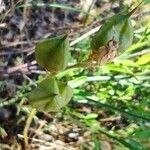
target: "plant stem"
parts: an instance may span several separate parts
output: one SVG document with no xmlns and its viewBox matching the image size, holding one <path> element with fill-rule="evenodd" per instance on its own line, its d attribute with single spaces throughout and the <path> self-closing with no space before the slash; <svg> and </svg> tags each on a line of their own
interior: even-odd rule
<svg viewBox="0 0 150 150">
<path fill-rule="evenodd" d="M 78 63 L 67 67 L 65 70 L 76 68 L 82 68 L 86 67 L 86 62 L 82 62 L 84 63 Z"/>
<path fill-rule="evenodd" d="M 28 131 L 33 118 L 35 116 L 36 112 L 37 112 L 35 108 L 33 109 L 32 109 L 30 113 L 26 122 L 26 124 L 23 132 L 24 138 L 25 149 L 28 150 L 29 150 L 29 146 L 27 145 L 29 145 L 28 138 Z"/>
</svg>

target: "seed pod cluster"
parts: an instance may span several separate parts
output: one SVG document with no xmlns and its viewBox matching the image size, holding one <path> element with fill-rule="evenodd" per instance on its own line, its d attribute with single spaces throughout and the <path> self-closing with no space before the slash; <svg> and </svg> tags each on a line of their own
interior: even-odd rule
<svg viewBox="0 0 150 150">
<path fill-rule="evenodd" d="M 73 92 L 70 86 L 63 82 L 59 81 L 54 77 L 47 76 L 44 80 L 40 82 L 37 86 L 30 94 L 29 98 L 31 105 L 41 111 L 57 111 L 61 108 L 65 106 L 70 100 L 73 94 Z"/>
<path fill-rule="evenodd" d="M 69 56 L 70 55 L 69 50 L 69 43 L 68 39 L 66 35 L 62 35 L 54 38 L 47 39 L 37 44 L 37 45 L 35 49 L 35 58 L 38 64 L 42 67 L 48 72 L 47 75 L 43 81 L 39 82 L 36 88 L 32 91 L 31 92 L 29 96 L 29 100 L 32 106 L 41 111 L 57 111 L 61 108 L 65 106 L 70 100 L 73 94 L 72 89 L 68 84 L 57 80 L 56 77 L 57 72 L 61 71 L 65 69 L 67 65 Z"/>
<path fill-rule="evenodd" d="M 67 66 L 68 60 L 69 54 L 70 56 L 69 49 L 69 42 L 66 35 L 62 35 L 57 37 L 48 39 L 41 42 L 36 46 L 35 53 L 35 58 L 38 64 L 49 72 L 43 81 L 39 82 L 36 88 L 30 93 L 29 98 L 31 105 L 41 111 L 57 111 L 61 108 L 65 106 L 70 100 L 73 94 L 72 88 L 66 83 L 57 80 L 56 75 L 58 72 L 64 70 Z M 119 54 L 125 50 L 132 44 L 133 38 L 133 29 L 130 17 L 135 10 L 136 10 L 138 6 L 130 12 L 122 12 L 114 16 L 107 21 L 100 29 L 95 35 L 92 40 L 91 45 L 92 50 L 87 61 L 79 65 L 85 67 L 91 67 L 95 65 L 102 65 L 110 61 Z M 75 65 L 78 66 L 78 64 Z"/>
</svg>

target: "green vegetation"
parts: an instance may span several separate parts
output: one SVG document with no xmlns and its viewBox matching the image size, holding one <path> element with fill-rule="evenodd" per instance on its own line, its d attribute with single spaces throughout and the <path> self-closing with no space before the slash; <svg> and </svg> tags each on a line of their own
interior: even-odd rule
<svg viewBox="0 0 150 150">
<path fill-rule="evenodd" d="M 108 21 L 106 20 L 102 27 L 96 33 L 91 36 L 87 36 L 73 46 L 69 46 L 70 39 L 66 34 L 52 38 L 44 39 L 36 44 L 35 53 L 35 58 L 38 64 L 45 69 L 41 75 L 29 78 L 26 74 L 22 73 L 24 79 L 21 85 L 17 86 L 17 93 L 13 96 L 1 97 L 0 104 L 0 114 L 2 109 L 11 106 L 15 106 L 17 110 L 13 111 L 16 118 L 12 115 L 13 121 L 9 124 L 14 124 L 19 128 L 23 128 L 15 136 L 15 140 L 9 144 L 6 142 L 0 143 L 0 149 L 11 148 L 17 149 L 22 148 L 29 149 L 38 142 L 41 147 L 47 148 L 70 149 L 109 150 L 150 150 L 150 58 L 150 24 L 145 17 L 135 23 L 134 18 L 130 18 L 134 8 L 124 14 L 124 11 L 114 16 Z M 0 127 L 0 139 L 5 139 L 10 134 L 7 125 L 1 120 Z M 82 10 L 59 4 L 52 4 L 49 6 L 68 9 L 71 11 L 77 10 L 81 13 L 90 14 Z M 9 82 L 0 81 L 0 93 L 2 93 L 10 87 Z M 51 135 L 53 140 L 40 139 L 41 136 Z M 59 139 L 65 143 L 70 143 L 63 146 L 54 141 Z M 146 0 L 146 3 L 139 6 L 136 10 L 148 5 Z M 26 5 L 18 5 L 17 9 L 26 7 Z M 8 91 L 7 95 L 12 93 Z M 59 145 L 58 148 L 54 146 Z M 33 6 L 29 4 L 28 6 Z"/>
</svg>

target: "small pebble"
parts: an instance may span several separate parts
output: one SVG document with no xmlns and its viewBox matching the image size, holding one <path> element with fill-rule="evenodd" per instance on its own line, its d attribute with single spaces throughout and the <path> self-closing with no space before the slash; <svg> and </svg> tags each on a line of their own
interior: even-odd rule
<svg viewBox="0 0 150 150">
<path fill-rule="evenodd" d="M 79 133 L 69 133 L 68 136 L 70 138 L 77 138 L 79 135 Z"/>
</svg>

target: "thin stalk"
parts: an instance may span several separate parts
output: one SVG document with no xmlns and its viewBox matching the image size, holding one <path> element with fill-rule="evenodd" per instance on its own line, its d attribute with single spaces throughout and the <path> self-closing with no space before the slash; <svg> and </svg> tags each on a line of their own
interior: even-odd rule
<svg viewBox="0 0 150 150">
<path fill-rule="evenodd" d="M 33 109 L 32 110 L 30 113 L 26 122 L 26 124 L 23 132 L 24 138 L 25 149 L 28 150 L 29 150 L 29 146 L 28 137 L 28 131 L 33 118 L 35 116 L 36 112 L 37 112 L 35 108 Z"/>
<path fill-rule="evenodd" d="M 127 14 L 128 17 L 130 17 L 139 7 L 143 2 L 143 0 L 132 10 L 132 11 Z"/>
</svg>

